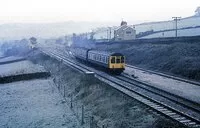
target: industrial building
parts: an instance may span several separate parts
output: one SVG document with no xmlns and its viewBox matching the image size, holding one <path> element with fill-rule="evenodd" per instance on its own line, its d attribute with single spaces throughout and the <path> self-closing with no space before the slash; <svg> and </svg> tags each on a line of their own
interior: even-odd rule
<svg viewBox="0 0 200 128">
<path fill-rule="evenodd" d="M 136 38 L 136 30 L 134 28 L 127 25 L 127 22 L 123 21 L 122 20 L 120 27 L 116 28 L 114 31 L 114 39 L 115 41 L 126 40 L 132 40 Z"/>
<path fill-rule="evenodd" d="M 99 28 L 95 31 L 94 32 L 93 39 L 95 39 L 97 41 L 113 40 L 117 41 L 128 40 L 132 40 L 136 38 L 136 31 L 134 27 L 131 27 L 127 25 L 127 22 L 123 21 L 122 21 L 120 25 L 121 26 L 115 27 L 111 27 Z"/>
<path fill-rule="evenodd" d="M 197 7 L 196 11 L 195 9 L 195 14 L 196 16 L 200 16 L 200 7 Z"/>
</svg>

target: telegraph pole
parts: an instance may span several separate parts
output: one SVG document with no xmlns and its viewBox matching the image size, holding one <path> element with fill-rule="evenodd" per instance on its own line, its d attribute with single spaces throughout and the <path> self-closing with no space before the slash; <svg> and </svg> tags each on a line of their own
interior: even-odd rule
<svg viewBox="0 0 200 128">
<path fill-rule="evenodd" d="M 171 17 L 173 18 L 175 22 L 176 30 L 175 37 L 177 37 L 177 21 L 178 21 L 182 18 L 180 17 Z"/>
<path fill-rule="evenodd" d="M 109 40 L 109 29 L 107 29 L 107 40 Z"/>
<path fill-rule="evenodd" d="M 112 31 L 111 33 L 111 27 L 109 27 L 109 30 L 110 34 L 109 38 L 111 41 L 111 35 Z"/>
<path fill-rule="evenodd" d="M 111 35 L 112 31 L 111 33 L 111 27 L 108 27 L 107 32 L 107 38 L 110 42 L 111 39 Z"/>
</svg>

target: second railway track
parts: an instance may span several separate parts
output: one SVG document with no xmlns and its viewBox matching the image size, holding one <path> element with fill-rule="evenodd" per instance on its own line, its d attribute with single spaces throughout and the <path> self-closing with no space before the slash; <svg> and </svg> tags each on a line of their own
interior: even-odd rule
<svg viewBox="0 0 200 128">
<path fill-rule="evenodd" d="M 175 95 L 171 95 L 171 94 L 162 90 L 156 89 L 155 87 L 153 88 L 144 83 L 135 81 L 129 77 L 125 75 L 117 76 L 112 76 L 104 72 L 100 71 L 97 70 L 91 67 L 88 67 L 75 61 L 69 60 L 66 56 L 61 53 L 57 52 L 53 52 L 45 50 L 44 53 L 64 62 L 67 64 L 74 65 L 73 67 L 78 69 L 79 70 L 85 70 L 93 72 L 95 72 L 95 76 L 99 79 L 109 84 L 120 91 L 141 102 L 145 104 L 160 113 L 174 120 L 179 122 L 184 125 L 190 127 L 200 127 L 200 108 L 199 104 L 194 103 L 190 101 Z"/>
<path fill-rule="evenodd" d="M 140 68 L 135 66 L 126 64 L 126 68 L 127 67 L 135 69 L 149 73 L 154 74 L 165 77 L 180 81 L 185 82 L 191 84 L 197 85 L 200 86 L 200 83 L 196 81 L 189 80 L 174 76 L 163 73 L 158 72 L 145 69 Z"/>
</svg>

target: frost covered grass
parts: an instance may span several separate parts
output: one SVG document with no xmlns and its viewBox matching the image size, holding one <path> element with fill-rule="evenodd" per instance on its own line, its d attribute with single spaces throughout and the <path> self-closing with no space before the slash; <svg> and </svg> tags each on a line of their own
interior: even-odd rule
<svg viewBox="0 0 200 128">
<path fill-rule="evenodd" d="M 21 62 L 17 62 L 8 64 L 4 64 L 0 66 L 0 75 L 1 77 L 5 76 L 16 75 L 23 74 L 32 73 L 41 72 L 45 72 L 45 71 L 44 67 L 43 67 L 39 65 L 34 65 L 32 62 L 28 61 L 19 61 Z"/>
<path fill-rule="evenodd" d="M 196 36 L 200 35 L 199 32 L 200 34 L 200 28 L 190 28 L 192 29 L 188 29 L 178 30 L 178 37 L 187 36 Z M 175 31 L 173 30 L 171 31 L 161 32 L 152 34 L 147 36 L 141 37 L 144 38 L 159 38 L 170 37 L 174 37 L 175 35 Z"/>
<path fill-rule="evenodd" d="M 6 84 L 1 85 L 0 88 L 0 112 L 1 110 L 0 117 L 0 127 L 3 128 L 31 128 L 35 127 L 40 128 L 38 127 L 47 128 L 79 128 L 79 123 L 76 118 L 73 114 L 70 109 L 65 103 L 62 98 L 59 94 L 57 88 L 55 88 L 53 81 L 50 79 L 45 79 L 47 80 L 42 80 L 24 81 Z"/>
<path fill-rule="evenodd" d="M 81 120 L 81 110 L 82 104 L 84 107 L 84 118 L 85 122 L 84 126 L 87 127 L 91 126 L 90 121 L 91 123 L 91 117 L 95 117 L 94 118 L 92 125 L 100 126 L 100 127 L 104 126 L 110 128 L 125 128 L 130 127 L 128 128 L 155 127 L 172 127 L 177 128 L 182 126 L 163 117 L 154 112 L 151 111 L 151 109 L 131 98 L 116 90 L 110 86 L 92 77 L 88 77 L 74 70 L 73 70 L 57 61 L 41 54 L 36 54 L 32 59 L 33 63 L 38 63 L 44 66 L 46 70 L 51 71 L 54 81 L 57 85 L 60 90 L 60 92 L 63 96 L 64 90 L 65 87 L 65 96 L 69 105 L 72 98 L 72 104 L 73 108 L 72 109 L 80 122 Z"/>
<path fill-rule="evenodd" d="M 22 57 L 22 59 L 17 57 L 5 57 L 7 58 L 0 59 L 0 83 L 8 83 L 16 81 L 27 80 L 33 79 L 46 78 L 50 76 L 50 73 L 45 70 L 42 66 L 34 64 L 32 62 L 25 60 L 24 61 Z M 19 59 L 21 60 L 18 60 Z"/>
<path fill-rule="evenodd" d="M 49 76 L 49 72 L 46 71 L 43 66 L 37 65 L 31 62 L 26 60 L 27 61 L 23 61 L 12 63 L 0 65 L 0 83 L 5 83 L 0 85 L 0 128 L 33 128 L 37 127 L 48 128 L 80 128 L 80 125 L 76 117 L 58 91 L 52 79 L 41 79 L 42 78 Z M 8 58 L 4 58 L 2 62 L 12 60 L 17 58 L 14 57 L 10 57 Z M 18 82 L 12 82 L 14 81 L 20 81 Z M 29 79 L 35 79 L 37 80 L 33 80 Z M 37 78 L 41 78 L 40 79 L 36 79 Z M 11 82 L 13 83 L 6 83 Z"/>
<path fill-rule="evenodd" d="M 10 56 L 8 57 L 3 57 L 1 58 L 0 56 L 0 65 L 5 64 L 16 62 L 24 60 L 26 60 L 26 58 L 18 56 Z"/>
</svg>

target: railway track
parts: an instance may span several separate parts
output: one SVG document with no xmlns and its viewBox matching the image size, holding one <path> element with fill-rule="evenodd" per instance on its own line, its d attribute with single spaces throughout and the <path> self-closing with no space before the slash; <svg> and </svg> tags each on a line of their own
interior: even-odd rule
<svg viewBox="0 0 200 128">
<path fill-rule="evenodd" d="M 176 80 L 184 82 L 191 84 L 197 85 L 200 86 L 200 83 L 196 81 L 193 81 L 189 80 L 174 76 L 165 74 L 163 73 L 158 72 L 144 69 L 134 66 L 126 64 L 126 68 L 127 67 L 139 70 L 152 74 L 156 74 L 157 75 L 162 76 Z"/>
<path fill-rule="evenodd" d="M 123 74 L 119 76 L 112 76 L 104 72 L 99 71 L 91 67 L 88 67 L 75 61 L 69 60 L 66 56 L 59 52 L 43 51 L 44 53 L 53 57 L 61 61 L 66 64 L 71 66 L 76 69 L 76 67 L 79 71 L 86 72 L 95 72 L 95 77 L 109 84 L 120 91 L 139 101 L 165 116 L 174 120 L 181 123 L 182 124 L 189 127 L 200 127 L 200 105 L 191 101 L 185 99 L 162 90 L 158 89 L 140 81 L 137 81 L 130 77 L 125 74 Z"/>
</svg>

